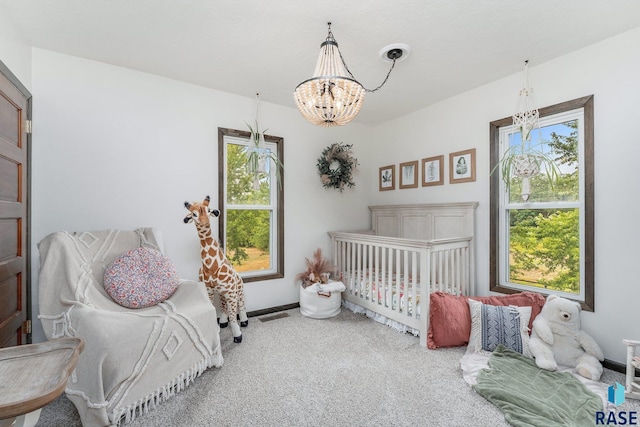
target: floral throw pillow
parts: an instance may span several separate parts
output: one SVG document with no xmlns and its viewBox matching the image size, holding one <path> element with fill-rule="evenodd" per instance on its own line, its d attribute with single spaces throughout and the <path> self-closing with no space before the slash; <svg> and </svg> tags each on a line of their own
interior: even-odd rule
<svg viewBox="0 0 640 427">
<path fill-rule="evenodd" d="M 169 298 L 177 288 L 179 281 L 177 271 L 169 259 L 156 250 L 140 247 L 122 254 L 107 267 L 104 274 L 104 288 L 114 301 L 127 308 L 141 308 L 153 306 Z"/>
</svg>

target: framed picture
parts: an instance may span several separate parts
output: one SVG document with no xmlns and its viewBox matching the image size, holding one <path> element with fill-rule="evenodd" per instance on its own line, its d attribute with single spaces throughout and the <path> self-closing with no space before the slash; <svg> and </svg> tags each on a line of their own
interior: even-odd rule
<svg viewBox="0 0 640 427">
<path fill-rule="evenodd" d="M 394 190 L 395 188 L 395 165 L 388 165 L 390 166 L 379 167 L 379 191 Z"/>
<path fill-rule="evenodd" d="M 476 180 L 475 162 L 476 148 L 467 150 L 455 152 L 449 154 L 449 178 L 450 183 L 457 183 L 472 182 Z"/>
<path fill-rule="evenodd" d="M 418 188 L 418 161 L 416 161 L 401 163 L 399 173 L 399 189 L 410 188 Z"/>
<path fill-rule="evenodd" d="M 444 154 L 439 156 L 431 157 L 422 159 L 422 186 L 429 186 L 444 185 Z"/>
</svg>

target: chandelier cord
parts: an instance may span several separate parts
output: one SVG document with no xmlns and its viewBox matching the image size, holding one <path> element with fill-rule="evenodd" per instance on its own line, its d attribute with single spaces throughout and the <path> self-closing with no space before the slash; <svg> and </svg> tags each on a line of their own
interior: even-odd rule
<svg viewBox="0 0 640 427">
<path fill-rule="evenodd" d="M 349 69 L 344 59 L 338 44 L 333 35 L 331 28 L 331 24 L 329 21 L 328 26 L 328 30 L 327 41 L 334 43 L 338 51 L 341 60 L 346 70 L 353 80 L 357 81 L 365 90 L 367 92 L 371 93 L 375 92 L 383 87 L 386 83 L 391 73 L 395 66 L 396 61 L 395 57 L 391 58 L 392 60 L 392 64 L 384 80 L 379 86 L 374 89 L 368 89 L 360 82 L 355 78 L 353 74 Z"/>
<path fill-rule="evenodd" d="M 377 87 L 374 89 L 369 89 L 365 87 L 354 77 L 343 58 L 342 54 L 338 46 L 338 51 L 343 64 L 344 65 L 346 70 L 352 78 L 362 85 L 366 92 L 370 92 L 371 93 L 375 92 L 383 87 L 387 81 L 391 73 L 395 66 L 396 60 L 394 57 L 392 60 L 392 64 L 385 78 L 381 84 Z"/>
</svg>

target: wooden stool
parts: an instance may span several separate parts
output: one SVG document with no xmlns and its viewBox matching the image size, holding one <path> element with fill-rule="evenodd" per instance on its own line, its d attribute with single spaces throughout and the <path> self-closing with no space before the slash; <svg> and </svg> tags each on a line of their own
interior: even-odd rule
<svg viewBox="0 0 640 427">
<path fill-rule="evenodd" d="M 627 346 L 627 364 L 626 369 L 625 392 L 625 397 L 627 398 L 640 399 L 640 377 L 635 377 L 635 369 L 640 367 L 640 356 L 636 356 L 636 347 L 640 345 L 640 341 L 623 339 L 623 343 Z"/>
<path fill-rule="evenodd" d="M 64 392 L 68 378 L 74 370 L 80 354 L 84 347 L 84 342 L 79 338 L 61 338 L 41 343 L 0 349 L 0 427 L 26 425 L 25 421 L 30 425 L 34 425 L 38 420 L 40 408 L 50 403 Z M 37 410 L 36 414 L 29 414 Z"/>
</svg>

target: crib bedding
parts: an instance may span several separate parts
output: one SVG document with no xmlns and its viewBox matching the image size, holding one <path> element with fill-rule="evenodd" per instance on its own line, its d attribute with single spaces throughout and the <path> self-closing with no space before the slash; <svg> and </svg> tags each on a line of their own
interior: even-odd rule
<svg viewBox="0 0 640 427">
<path fill-rule="evenodd" d="M 413 281 L 409 275 L 408 279 L 401 275 L 389 274 L 382 275 L 375 272 L 371 277 L 368 270 L 363 277 L 358 274 L 343 273 L 343 283 L 346 283 L 347 288 L 355 296 L 359 296 L 369 301 L 375 302 L 386 307 L 391 307 L 392 310 L 404 313 L 404 302 L 405 286 L 407 289 L 408 312 L 410 316 L 413 311 L 413 302 L 414 296 L 419 305 L 420 298 L 419 287 L 414 291 Z M 416 316 L 420 316 L 419 308 Z M 398 300 L 401 306 L 398 309 Z"/>
<path fill-rule="evenodd" d="M 356 297 L 359 296 L 365 300 L 375 302 L 400 313 L 404 313 L 405 305 L 405 287 L 407 290 L 407 313 L 410 317 L 413 312 L 413 302 L 415 298 L 417 309 L 416 317 L 420 318 L 420 286 L 416 286 L 419 281 L 419 277 L 414 281 L 411 275 L 406 276 L 398 274 L 391 274 L 379 272 L 374 269 L 368 269 L 363 273 L 350 274 L 345 272 L 341 273 L 341 281 L 346 284 L 347 290 Z M 433 283 L 430 287 L 430 292 L 442 291 L 454 295 L 460 291 L 450 284 Z M 398 301 L 400 305 L 398 308 Z"/>
<path fill-rule="evenodd" d="M 383 306 L 401 314 L 405 313 L 406 317 L 411 317 L 413 313 L 413 300 L 415 295 L 417 309 L 416 318 L 421 319 L 420 303 L 421 299 L 420 286 L 415 286 L 415 294 L 413 283 L 418 283 L 419 281 L 414 282 L 410 274 L 406 280 L 403 275 L 377 273 L 372 269 L 373 274 L 368 270 L 363 274 L 348 274 L 344 271 L 341 275 L 342 282 L 346 284 L 346 289 L 350 294 L 349 299 L 343 299 L 342 303 L 344 307 L 357 314 L 363 314 L 375 321 L 390 327 L 402 333 L 409 333 L 415 336 L 420 336 L 420 330 L 409 326 L 401 321 L 395 320 L 369 308 L 364 307 L 356 302 L 360 299 Z M 437 283 L 430 287 L 430 293 L 440 291 L 455 295 L 458 290 L 453 286 Z M 407 298 L 408 311 L 404 311 L 405 301 L 404 296 L 406 283 L 408 285 Z M 398 309 L 398 300 L 400 305 Z"/>
<path fill-rule="evenodd" d="M 342 306 L 357 314 L 362 314 L 375 321 L 391 328 L 401 333 L 409 333 L 417 337 L 420 335 L 420 330 L 409 326 L 405 324 L 387 317 L 379 313 L 347 300 L 343 299 L 342 302 Z"/>
</svg>

